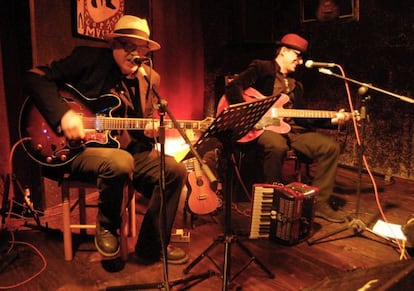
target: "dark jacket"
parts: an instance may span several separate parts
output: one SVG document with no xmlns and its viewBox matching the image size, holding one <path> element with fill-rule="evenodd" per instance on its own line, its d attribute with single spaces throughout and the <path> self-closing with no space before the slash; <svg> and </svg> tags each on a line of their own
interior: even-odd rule
<svg viewBox="0 0 414 291">
<path fill-rule="evenodd" d="M 75 48 L 71 54 L 64 58 L 53 62 L 48 66 L 39 66 L 38 68 L 46 74 L 42 76 L 28 71 L 26 78 L 26 89 L 29 96 L 32 97 L 38 109 L 56 132 L 60 132 L 60 121 L 64 113 L 70 109 L 69 105 L 62 100 L 61 91 L 65 83 L 69 83 L 82 93 L 85 97 L 98 100 L 92 104 L 90 110 L 95 111 L 94 104 L 99 105 L 100 98 L 104 98 L 103 94 L 114 93 L 120 86 L 121 80 L 123 76 L 113 58 L 112 50 L 108 48 L 89 47 L 84 46 Z M 140 94 L 146 94 L 148 89 L 148 84 L 142 75 L 138 73 L 137 77 L 139 82 Z M 154 88 L 157 88 L 159 81 L 159 76 L 154 70 L 151 74 Z M 149 118 L 152 113 L 152 102 L 147 102 L 147 104 L 144 115 Z M 147 139 L 140 131 L 139 135 L 135 130 L 136 139 L 140 138 Z M 143 117 L 141 112 L 132 117 Z M 152 92 L 149 92 L 149 100 L 153 97 Z M 148 67 L 144 67 L 149 75 Z"/>
<path fill-rule="evenodd" d="M 280 69 L 275 60 L 253 60 L 244 71 L 243 71 L 229 84 L 225 87 L 225 94 L 227 99 L 230 104 L 233 104 L 246 101 L 243 98 L 243 91 L 250 87 L 251 87 L 257 90 L 265 96 L 274 96 L 279 95 L 284 92 L 285 87 L 283 75 L 280 73 Z M 287 78 L 290 92 L 289 93 L 290 102 L 284 106 L 284 108 L 299 109 L 307 109 L 305 101 L 303 97 L 304 92 L 302 83 L 289 76 Z M 316 119 L 297 118 L 288 120 L 292 127 L 300 130 L 300 128 L 312 130 L 317 127 L 328 128 L 332 127 L 330 119 Z"/>
</svg>

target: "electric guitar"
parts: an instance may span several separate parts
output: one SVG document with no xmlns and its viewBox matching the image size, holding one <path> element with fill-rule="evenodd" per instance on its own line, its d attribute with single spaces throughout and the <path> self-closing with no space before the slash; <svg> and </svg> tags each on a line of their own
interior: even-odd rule
<svg viewBox="0 0 414 291">
<path fill-rule="evenodd" d="M 117 96 L 113 94 L 104 94 L 97 98 L 88 98 L 81 93 L 71 85 L 66 84 L 61 93 L 63 99 L 73 110 L 81 115 L 85 131 L 85 138 L 82 140 L 69 140 L 61 133 L 56 133 L 44 118 L 40 112 L 36 107 L 31 97 L 26 98 L 19 115 L 19 134 L 21 139 L 25 139 L 23 146 L 29 156 L 41 165 L 53 167 L 65 165 L 70 162 L 86 147 L 104 147 L 121 148 L 122 146 L 116 135 L 119 131 L 126 130 L 143 130 L 147 124 L 155 121 L 150 118 L 126 118 L 112 117 L 112 113 L 121 106 L 121 99 Z M 205 130 L 212 122 L 214 118 L 207 118 L 201 121 L 185 120 L 178 121 L 177 127 L 184 129 Z M 171 120 L 164 120 L 164 126 L 168 129 L 176 128 L 174 124 Z M 93 111 L 88 108 L 94 108 Z"/>
<path fill-rule="evenodd" d="M 192 171 L 188 174 L 187 187 L 188 191 L 187 200 L 187 204 L 189 209 L 192 213 L 202 215 L 210 213 L 214 211 L 218 208 L 219 204 L 219 199 L 217 195 L 210 186 L 210 182 L 202 171 L 199 163 L 196 158 L 192 158 L 186 161 L 186 166 L 192 168 Z"/>
<path fill-rule="evenodd" d="M 286 117 L 297 118 L 333 118 L 337 116 L 337 111 L 314 110 L 296 109 L 286 109 L 282 107 L 289 102 L 289 96 L 282 94 L 273 105 L 272 107 L 248 133 L 237 141 L 243 143 L 249 142 L 259 137 L 265 129 L 273 131 L 282 134 L 288 133 L 291 129 L 290 125 L 282 119 Z M 243 93 L 243 97 L 246 102 L 252 102 L 266 97 L 253 88 L 248 88 Z M 229 104 L 225 95 L 223 95 L 220 100 L 218 105 L 217 112 L 218 113 L 222 112 Z M 351 113 L 343 112 L 347 115 L 351 115 Z"/>
</svg>

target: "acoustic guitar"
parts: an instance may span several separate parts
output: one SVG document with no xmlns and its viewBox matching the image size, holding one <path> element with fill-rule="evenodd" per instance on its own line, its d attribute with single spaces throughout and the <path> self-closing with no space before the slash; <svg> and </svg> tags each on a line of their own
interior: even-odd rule
<svg viewBox="0 0 414 291">
<path fill-rule="evenodd" d="M 198 161 L 196 158 L 192 158 L 186 161 L 185 160 L 187 168 L 193 170 L 188 173 L 187 187 L 188 191 L 187 200 L 187 205 L 189 209 L 192 213 L 201 215 L 208 214 L 216 210 L 219 206 L 219 199 L 217 195 L 210 186 L 210 182 L 205 174 L 204 174 Z"/>
</svg>

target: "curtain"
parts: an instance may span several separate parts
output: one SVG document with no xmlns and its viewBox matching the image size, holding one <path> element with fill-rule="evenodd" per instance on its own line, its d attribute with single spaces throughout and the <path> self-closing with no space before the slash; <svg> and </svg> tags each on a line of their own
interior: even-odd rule
<svg viewBox="0 0 414 291">
<path fill-rule="evenodd" d="M 172 114 L 178 119 L 195 119 L 199 120 L 203 118 L 204 84 L 204 59 L 203 42 L 201 28 L 200 5 L 199 0 L 171 0 L 167 1 L 159 0 L 153 0 L 151 10 L 152 38 L 161 44 L 161 49 L 153 54 L 154 64 L 154 68 L 160 73 L 161 77 L 160 94 L 162 98 L 168 100 L 168 107 Z"/>
</svg>

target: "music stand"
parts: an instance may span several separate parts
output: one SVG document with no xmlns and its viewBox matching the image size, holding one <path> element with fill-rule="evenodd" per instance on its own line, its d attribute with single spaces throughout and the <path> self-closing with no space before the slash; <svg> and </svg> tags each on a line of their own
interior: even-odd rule
<svg viewBox="0 0 414 291">
<path fill-rule="evenodd" d="M 222 286 L 223 290 L 227 290 L 230 282 L 244 270 L 254 261 L 270 278 L 276 277 L 261 261 L 257 259 L 247 247 L 242 244 L 232 232 L 231 227 L 232 180 L 234 172 L 226 168 L 231 161 L 231 155 L 233 151 L 233 146 L 238 140 L 249 132 L 262 117 L 272 106 L 280 95 L 265 98 L 257 101 L 241 103 L 230 106 L 222 111 L 193 146 L 198 149 L 209 140 L 214 137 L 220 140 L 223 148 L 221 153 L 222 157 L 221 161 L 225 163 L 225 169 L 226 174 L 224 191 L 225 201 L 225 227 L 224 234 L 215 239 L 213 243 L 191 263 L 182 271 L 185 275 L 212 250 L 216 246 L 220 243 L 224 243 L 224 259 L 222 271 L 216 263 L 216 266 L 219 270 L 223 272 L 223 281 Z M 252 259 L 243 267 L 230 279 L 231 245 L 235 241 L 239 247 Z"/>
</svg>

